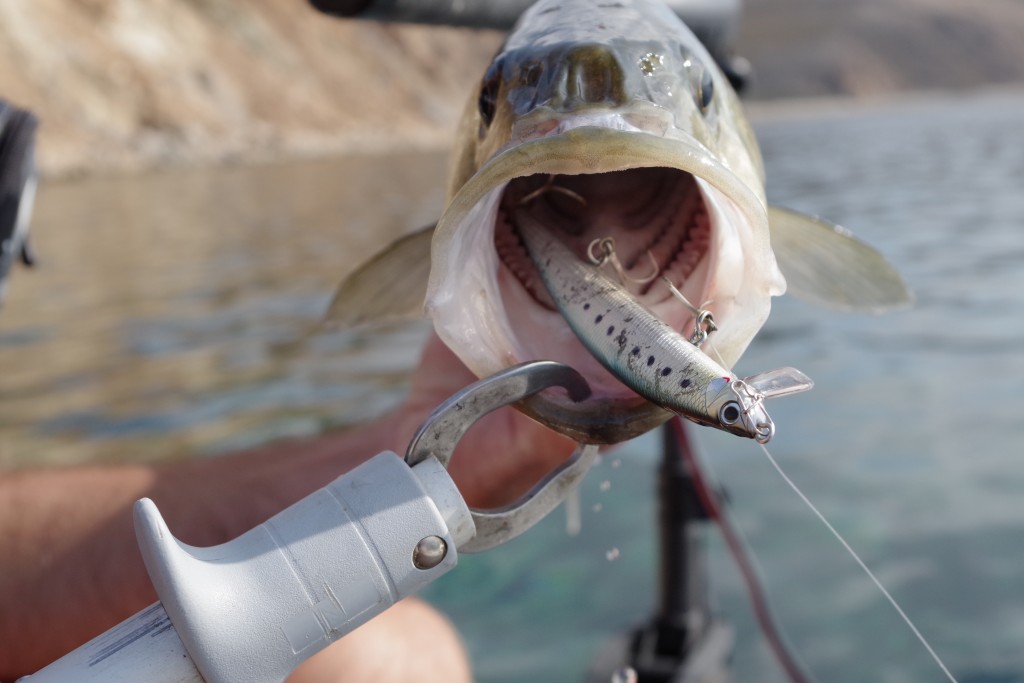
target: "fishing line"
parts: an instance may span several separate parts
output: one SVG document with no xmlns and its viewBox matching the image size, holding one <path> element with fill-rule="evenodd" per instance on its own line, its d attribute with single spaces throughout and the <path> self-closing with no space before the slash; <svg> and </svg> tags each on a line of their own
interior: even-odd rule
<svg viewBox="0 0 1024 683">
<path fill-rule="evenodd" d="M 951 683 L 958 683 L 944 663 L 922 634 L 882 583 L 843 537 L 810 500 L 788 476 L 763 444 L 759 444 L 766 457 L 780 476 L 841 544 L 880 591 L 907 625 Z"/>
<path fill-rule="evenodd" d="M 726 363 L 712 342 L 709 342 L 708 345 L 709 350 L 713 353 L 715 357 L 722 366 L 726 368 Z"/>
<path fill-rule="evenodd" d="M 768 450 L 764 444 L 758 444 L 770 463 L 784 481 L 788 485 L 840 543 L 879 590 L 916 637 L 947 678 L 951 683 L 959 683 L 936 652 L 895 599 L 877 577 L 838 531 L 783 470 L 777 461 Z M 708 349 L 725 365 L 713 342 L 709 342 Z"/>
<path fill-rule="evenodd" d="M 719 504 L 717 496 L 713 493 L 693 449 L 687 445 L 688 439 L 682 423 L 682 418 L 675 418 L 669 424 L 680 446 L 679 450 L 690 472 L 696 493 L 701 505 L 720 530 L 730 553 L 739 568 L 756 619 L 763 635 L 780 666 L 793 683 L 811 683 L 811 679 L 787 643 L 773 613 L 754 559 L 746 549 L 739 529 L 734 526 Z"/>
</svg>

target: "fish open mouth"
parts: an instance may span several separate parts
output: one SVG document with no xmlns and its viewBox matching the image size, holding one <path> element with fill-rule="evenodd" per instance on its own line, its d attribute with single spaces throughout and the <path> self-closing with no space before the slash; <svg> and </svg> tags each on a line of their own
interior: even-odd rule
<svg viewBox="0 0 1024 683">
<path fill-rule="evenodd" d="M 505 311 L 513 327 L 521 330 L 520 344 L 527 356 L 560 360 L 583 372 L 607 414 L 629 415 L 630 423 L 642 432 L 663 421 L 669 414 L 639 397 L 599 363 L 572 334 L 552 299 L 516 227 L 525 216 L 543 226 L 581 260 L 602 267 L 642 304 L 665 322 L 680 331 L 689 330 L 695 316 L 691 306 L 678 296 L 683 292 L 701 305 L 707 292 L 713 224 L 699 184 L 690 172 L 664 167 L 645 167 L 598 173 L 574 174 L 537 174 L 511 179 L 502 193 L 494 218 L 494 247 L 499 263 L 498 280 Z M 520 408 L 549 423 L 559 406 L 536 399 Z M 598 427 L 594 414 L 584 430 L 590 435 L 623 430 L 623 423 L 605 419 Z M 559 423 L 563 430 L 580 419 L 578 415 L 567 414 Z"/>
<path fill-rule="evenodd" d="M 583 126 L 508 147 L 481 166 L 455 193 L 434 234 L 426 308 L 439 335 L 473 372 L 482 377 L 526 360 L 545 359 L 566 363 L 584 374 L 595 395 L 582 406 L 546 392 L 533 397 L 523 410 L 553 428 L 584 442 L 610 443 L 644 433 L 672 415 L 628 389 L 585 348 L 556 309 L 514 226 L 517 212 L 526 212 L 583 260 L 608 255 L 607 276 L 617 280 L 660 320 L 688 337 L 692 329 L 693 309 L 672 294 L 666 278 L 692 305 L 711 309 L 719 326 L 712 339 L 716 354 L 727 368 L 734 363 L 768 315 L 770 297 L 781 292 L 781 280 L 769 246 L 764 200 L 695 141 L 594 126 Z"/>
<path fill-rule="evenodd" d="M 687 337 L 693 331 L 694 307 L 705 304 L 711 295 L 714 226 L 699 181 L 689 172 L 673 168 L 652 166 L 593 173 L 567 174 L 534 174 L 511 179 L 505 186 L 494 212 L 493 248 L 497 259 L 497 284 L 504 314 L 517 340 L 520 357 L 550 359 L 568 364 L 585 374 L 597 397 L 619 401 L 638 397 L 584 347 L 561 316 L 516 227 L 523 219 L 540 225 L 581 260 L 599 266 L 605 277 L 617 282 L 655 316 Z"/>
<path fill-rule="evenodd" d="M 695 288 L 685 286 L 707 254 L 711 236 L 711 222 L 700 190 L 692 174 L 672 168 L 639 168 L 612 172 L 577 175 L 534 175 L 511 180 L 501 200 L 495 224 L 495 248 L 503 266 L 507 269 L 538 304 L 552 311 L 557 310 L 515 228 L 516 217 L 525 213 L 544 226 L 582 260 L 609 267 L 610 274 L 641 303 L 682 323 L 693 315 L 673 296 L 668 282 L 679 290 Z"/>
</svg>

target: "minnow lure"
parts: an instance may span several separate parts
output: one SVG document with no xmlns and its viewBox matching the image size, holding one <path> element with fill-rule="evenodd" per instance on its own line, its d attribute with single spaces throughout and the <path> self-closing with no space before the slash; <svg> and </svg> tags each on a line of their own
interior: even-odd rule
<svg viewBox="0 0 1024 683">
<path fill-rule="evenodd" d="M 688 339 L 648 311 L 622 286 L 604 275 L 599 267 L 581 260 L 526 211 L 513 214 L 513 222 L 551 298 L 571 329 L 591 354 L 629 388 L 650 401 L 698 423 L 711 426 L 767 444 L 774 434 L 775 427 L 763 404 L 764 399 L 810 389 L 814 383 L 798 369 L 784 368 L 741 379 L 718 363 Z"/>
</svg>

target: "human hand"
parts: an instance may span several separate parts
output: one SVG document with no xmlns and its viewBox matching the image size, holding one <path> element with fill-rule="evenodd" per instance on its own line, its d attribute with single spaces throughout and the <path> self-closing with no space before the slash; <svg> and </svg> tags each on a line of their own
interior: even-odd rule
<svg viewBox="0 0 1024 683">
<path fill-rule="evenodd" d="M 457 446 L 449 470 L 469 505 L 481 508 L 492 508 L 512 502 L 570 455 L 575 445 L 571 440 L 541 425 L 512 408 L 503 408 L 484 417 L 470 429 Z M 433 332 L 423 350 L 419 366 L 413 376 L 409 396 L 399 410 L 399 438 L 407 444 L 425 418 L 444 400 L 478 379 L 448 348 Z"/>
</svg>

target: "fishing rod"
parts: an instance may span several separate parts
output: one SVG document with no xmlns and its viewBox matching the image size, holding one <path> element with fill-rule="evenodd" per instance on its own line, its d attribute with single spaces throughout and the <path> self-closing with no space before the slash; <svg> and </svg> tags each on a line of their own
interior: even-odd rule
<svg viewBox="0 0 1024 683">
<path fill-rule="evenodd" d="M 687 493 L 697 499 L 701 513 L 701 518 L 710 520 L 716 524 L 739 571 L 746 589 L 758 625 L 778 663 L 792 683 L 811 683 L 811 679 L 785 638 L 773 613 L 753 560 L 738 532 L 723 509 L 722 496 L 712 489 L 700 465 L 699 460 L 681 420 L 677 418 L 665 425 L 665 435 L 664 458 L 668 467 L 681 469 L 678 475 L 688 486 Z M 676 463 L 674 467 L 667 464 L 670 459 Z"/>
<path fill-rule="evenodd" d="M 349 18 L 507 30 L 511 28 L 524 11 L 534 4 L 533 0 L 309 0 L 313 6 L 324 13 Z M 723 42 L 732 40 L 741 7 L 741 0 L 664 0 L 671 9 L 700 36 L 702 32 Z"/>
<path fill-rule="evenodd" d="M 631 631 L 608 642 L 592 661 L 585 679 L 586 683 L 617 681 L 613 672 L 630 671 L 638 683 L 690 683 L 731 680 L 736 635 L 734 627 L 713 612 L 710 605 L 711 585 L 708 575 L 708 555 L 704 541 L 711 525 L 717 526 L 743 580 L 758 626 L 778 664 L 792 683 L 812 683 L 812 679 L 793 651 L 775 619 L 752 557 L 724 509 L 723 493 L 710 485 L 682 418 L 674 418 L 663 426 L 660 463 L 657 472 L 658 545 L 658 577 L 654 614 Z"/>
<path fill-rule="evenodd" d="M 735 642 L 735 629 L 711 611 L 705 536 L 713 519 L 700 493 L 703 482 L 698 472 L 693 469 L 692 446 L 680 418 L 673 418 L 662 429 L 661 459 L 657 472 L 656 494 L 658 523 L 657 550 L 658 577 L 654 613 L 647 621 L 605 645 L 591 663 L 585 681 L 589 683 L 607 683 L 616 671 L 633 671 L 638 683 L 687 683 L 731 680 L 731 663 Z"/>
</svg>

